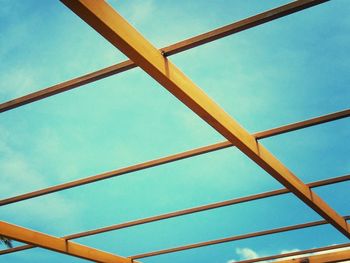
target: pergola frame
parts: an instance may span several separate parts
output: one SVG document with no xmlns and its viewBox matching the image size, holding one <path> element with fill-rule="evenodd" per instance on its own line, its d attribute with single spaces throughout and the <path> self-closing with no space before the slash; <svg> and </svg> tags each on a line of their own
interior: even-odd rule
<svg viewBox="0 0 350 263">
<path fill-rule="evenodd" d="M 159 50 L 154 47 L 110 6 L 102 0 L 61 0 L 64 4 L 117 48 L 130 58 L 129 60 L 27 95 L 4 103 L 0 104 L 0 112 L 4 112 L 15 108 L 83 85 L 130 69 L 139 66 L 189 108 L 229 141 L 206 146 L 181 153 L 119 169 L 13 197 L 0 200 L 0 206 L 32 198 L 125 174 L 229 147 L 235 146 L 268 173 L 287 188 L 234 199 L 141 219 L 74 234 L 60 238 L 49 235 L 0 221 L 0 235 L 29 244 L 1 251 L 0 254 L 6 254 L 38 246 L 58 252 L 98 262 L 131 262 L 137 259 L 227 242 L 310 227 L 328 224 L 332 225 L 345 236 L 350 239 L 350 227 L 347 222 L 350 216 L 342 217 L 318 196 L 311 188 L 350 180 L 350 175 L 346 175 L 316 182 L 305 184 L 263 146 L 257 140 L 347 117 L 350 116 L 350 109 L 337 112 L 261 132 L 250 134 L 222 109 L 174 65 L 166 57 L 215 40 L 322 3 L 328 0 L 298 0 L 254 16 L 211 31 L 201 35 L 182 41 Z M 194 213 L 216 208 L 284 194 L 291 192 L 326 220 L 267 230 L 193 244 L 135 255 L 127 257 L 122 257 L 72 242 L 71 239 L 82 237 Z M 299 262 L 333 262 L 350 259 L 350 243 L 337 246 L 348 247 L 349 249 L 339 252 L 332 252 L 322 255 L 313 255 Z M 333 249 L 328 247 L 319 249 L 318 251 Z M 274 259 L 282 257 L 276 256 L 268 259 Z M 297 262 L 285 260 L 280 262 Z M 309 250 L 302 254 L 313 252 Z M 243 262 L 257 262 L 248 260 Z M 269 260 L 265 258 L 260 260 Z"/>
</svg>

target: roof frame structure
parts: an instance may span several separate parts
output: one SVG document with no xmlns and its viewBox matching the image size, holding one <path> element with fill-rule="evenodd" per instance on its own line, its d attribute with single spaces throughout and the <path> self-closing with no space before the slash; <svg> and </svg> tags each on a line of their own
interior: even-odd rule
<svg viewBox="0 0 350 263">
<path fill-rule="evenodd" d="M 116 47 L 165 88 L 189 108 L 245 154 L 258 165 L 282 184 L 347 237 L 350 238 L 350 232 L 347 222 L 334 210 L 296 176 L 282 163 L 275 157 L 237 122 L 230 116 L 170 61 L 138 32 L 108 4 L 104 1 L 100 0 L 96 1 L 82 0 L 62 0 L 63 3 L 112 44 Z M 319 2 L 317 1 L 304 1 L 307 2 Z"/>
<path fill-rule="evenodd" d="M 256 194 L 219 202 L 204 205 L 171 212 L 164 214 L 149 217 L 121 223 L 100 228 L 72 234 L 62 237 L 66 240 L 70 240 L 89 236 L 136 226 L 154 222 L 187 215 L 227 206 L 235 205 L 272 197 L 281 195 L 291 192 L 285 188 L 284 189 L 280 189 Z M 212 242 L 207 245 L 212 245 L 222 243 L 221 241 L 229 242 L 264 235 L 299 229 L 321 225 L 328 224 L 328 221 L 323 220 L 286 227 L 273 230 L 261 231 L 246 235 L 220 239 L 215 242 Z M 350 175 L 336 177 L 313 182 L 308 184 L 309 188 L 313 188 L 330 185 L 350 180 Z M 34 248 L 36 246 L 30 245 L 25 245 L 0 251 L 0 254 L 6 254 Z M 182 246 L 183 250 L 190 249 L 191 245 L 189 246 Z M 344 220 L 350 220 L 350 216 L 345 216 Z M 176 250 L 180 252 L 180 249 Z"/>
<path fill-rule="evenodd" d="M 322 247 L 318 248 L 314 248 L 305 250 L 286 253 L 275 255 L 262 257 L 253 259 L 243 260 L 238 263 L 250 263 L 261 262 L 261 261 L 265 262 L 269 260 L 284 259 L 282 258 L 287 259 L 287 258 L 295 260 L 292 262 L 296 263 L 298 262 L 303 263 L 299 261 L 304 259 L 304 263 L 308 263 L 307 262 L 308 258 L 306 255 L 310 255 L 317 253 L 323 253 L 327 252 L 329 253 L 333 253 L 337 251 L 346 249 L 350 248 L 350 243 L 344 243 L 346 244 L 341 244 Z M 322 260 L 324 261 L 318 260 L 320 261 L 316 261 L 317 263 L 322 262 L 340 262 L 338 261 L 328 261 Z M 341 260 L 345 260 L 349 258 L 344 258 Z"/>
<path fill-rule="evenodd" d="M 49 187 L 7 198 L 0 200 L 0 206 L 6 205 L 49 194 L 68 189 L 88 184 L 118 176 L 158 166 L 177 161 L 223 149 L 230 147 L 234 147 L 231 142 L 227 141 L 204 146 L 179 153 L 140 163 L 110 171 L 69 182 Z M 267 138 L 286 133 L 329 122 L 348 117 L 350 116 L 350 109 L 341 111 L 325 115 L 294 123 L 255 133 L 253 136 L 258 140 Z"/>
<path fill-rule="evenodd" d="M 305 257 L 302 257 L 297 259 L 291 258 L 293 259 L 287 259 L 276 261 L 276 263 L 309 263 L 330 262 L 342 262 L 347 261 L 350 257 L 350 249 L 346 249 L 346 250 L 335 251 L 331 251 L 327 253 L 322 254 L 318 254 Z"/>
<path fill-rule="evenodd" d="M 125 258 L 109 253 L 102 251 L 89 247 L 70 241 L 65 240 L 65 239 L 52 236 L 25 228 L 4 222 L 0 221 L 0 234 L 6 237 L 30 244 L 36 245 L 40 247 L 44 248 L 61 253 L 85 259 L 91 260 L 96 262 L 100 262 L 109 263 L 107 262 L 129 263 L 134 262 L 129 258 Z"/>
<path fill-rule="evenodd" d="M 154 47 L 119 15 L 112 7 L 102 0 L 91 1 L 87 0 L 60 0 L 88 24 L 131 59 L 121 63 L 16 99 L 11 101 L 0 104 L 0 112 L 6 111 L 127 70 L 138 66 L 140 67 L 228 140 L 217 144 L 207 146 L 140 164 L 93 176 L 14 197 L 0 200 L 0 206 L 9 204 L 89 183 L 171 162 L 217 150 L 233 146 L 237 147 L 258 165 L 287 188 L 240 198 L 169 213 L 135 221 L 70 235 L 60 238 L 49 235 L 0 221 L 0 235 L 29 244 L 29 245 L 1 251 L 1 255 L 37 246 L 58 252 L 98 262 L 135 262 L 134 259 L 142 258 L 215 244 L 320 225 L 329 223 L 341 232 L 345 237 L 350 238 L 349 216 L 342 217 L 310 189 L 311 188 L 349 180 L 350 175 L 343 176 L 306 184 L 301 181 L 282 163 L 257 141 L 261 139 L 331 121 L 350 116 L 350 109 L 325 115 L 300 122 L 283 126 L 254 134 L 250 134 L 225 112 L 174 65 L 166 57 L 226 36 L 290 14 L 327 1 L 328 0 L 302 0 L 296 1 L 229 25 L 183 41 L 159 50 Z M 68 240 L 80 237 L 165 219 L 182 215 L 283 194 L 291 192 L 323 217 L 325 220 L 251 233 L 174 248 L 140 254 L 125 258 L 78 244 Z M 283 260 L 278 262 L 333 262 L 350 259 L 350 249 L 342 251 L 329 253 L 322 255 L 315 255 L 298 260 Z M 342 247 L 347 247 L 349 243 L 336 246 L 316 249 L 301 252 L 308 253 Z M 273 259 L 281 258 L 276 255 Z"/>
<path fill-rule="evenodd" d="M 295 1 L 250 17 L 210 31 L 173 44 L 160 49 L 164 56 L 170 56 L 199 46 L 219 39 L 254 27 L 274 20 L 322 3 L 329 1 L 330 0 L 319 0 L 317 1 Z M 0 113 L 49 97 L 84 85 L 131 69 L 138 66 L 130 60 L 122 62 L 84 75 L 64 82 L 23 96 L 0 104 Z"/>
</svg>

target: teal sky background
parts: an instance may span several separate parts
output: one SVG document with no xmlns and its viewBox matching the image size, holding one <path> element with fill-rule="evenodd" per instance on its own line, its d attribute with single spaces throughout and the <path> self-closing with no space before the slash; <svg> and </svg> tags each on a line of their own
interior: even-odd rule
<svg viewBox="0 0 350 263">
<path fill-rule="evenodd" d="M 0 198 L 4 198 L 214 143 L 225 139 L 139 68 L 0 114 Z M 170 57 L 176 65 L 251 133 L 349 108 L 350 96 L 350 6 L 348 0 L 333 0 L 326 3 Z M 1 220 L 51 234 L 60 236 L 191 207 L 280 188 L 282 186 L 237 149 L 231 148 L 17 203 L 0 208 Z M 127 58 L 62 4 L 52 0 L 0 0 L 0 100 L 3 102 L 125 60 Z M 321 219 L 318 215 L 291 194 L 218 209 L 79 239 L 77 242 L 125 256 L 186 244 Z M 162 47 L 289 2 L 277 0 L 187 1 L 170 1 L 142 0 L 120 1 L 114 0 L 109 3 L 157 47 Z M 305 183 L 349 173 L 350 123 L 348 118 L 260 141 Z M 329 225 L 280 234 L 250 239 L 143 259 L 145 263 L 176 262 L 226 263 L 236 260 L 348 242 L 344 237 Z M 82 262 L 86 261 L 37 248 L 0 257 L 0 262 Z M 350 215 L 349 181 L 314 190 L 342 215 Z"/>
</svg>

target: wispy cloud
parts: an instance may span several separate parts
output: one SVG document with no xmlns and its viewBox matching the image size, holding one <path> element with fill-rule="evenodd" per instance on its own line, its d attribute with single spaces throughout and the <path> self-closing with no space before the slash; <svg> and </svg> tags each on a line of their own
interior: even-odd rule
<svg viewBox="0 0 350 263">
<path fill-rule="evenodd" d="M 239 258 L 238 257 L 239 262 L 241 260 L 255 259 L 261 257 L 257 252 L 250 248 L 236 248 L 236 251 L 235 251 Z M 226 262 L 229 263 L 237 262 L 237 260 L 233 259 L 230 260 Z M 267 261 L 262 261 L 262 263 L 264 263 Z"/>
<path fill-rule="evenodd" d="M 10 205 L 2 208 L 2 219 L 10 221 L 14 223 L 31 227 L 36 228 L 40 226 L 40 228 L 49 228 L 48 231 L 55 232 L 56 228 L 64 232 L 73 230 L 71 226 L 64 223 L 68 217 L 73 226 L 77 226 L 79 221 L 79 213 L 81 205 L 75 203 L 59 194 L 56 194 L 45 198 L 41 198 Z M 38 171 L 33 163 L 29 161 L 29 157 L 20 152 L 11 142 L 13 139 L 4 127 L 0 127 L 0 136 L 2 139 L 0 142 L 0 154 L 4 157 L 0 159 L 0 172 L 1 176 L 0 189 L 1 198 L 5 198 L 41 188 L 49 185 L 49 180 Z"/>
<path fill-rule="evenodd" d="M 237 248 L 236 251 L 236 253 L 242 257 L 242 258 L 247 259 L 254 259 L 259 257 L 257 253 L 253 250 L 249 248 Z"/>
<path fill-rule="evenodd" d="M 110 3 L 117 10 L 122 12 L 123 16 L 127 17 L 127 20 L 135 26 L 140 25 L 150 18 L 155 18 L 152 15 L 158 6 L 155 4 L 154 0 L 139 0 L 129 1 L 126 9 L 123 9 L 124 5 L 122 2 L 115 0 L 111 0 Z"/>
<path fill-rule="evenodd" d="M 133 22 L 136 24 L 142 23 L 145 19 L 152 17 L 152 13 L 154 10 L 155 9 L 155 5 L 153 0 L 149 0 L 143 1 L 139 0 L 137 1 L 133 1 L 131 5 L 129 7 L 130 16 Z"/>
<path fill-rule="evenodd" d="M 2 79 L 2 83 L 0 92 L 1 102 L 12 97 L 18 97 L 33 91 L 34 86 L 35 87 L 39 88 L 37 84 L 36 78 L 36 74 L 29 69 L 24 66 L 20 66 L 13 69 L 8 72 L 8 74 L 4 75 Z"/>
</svg>

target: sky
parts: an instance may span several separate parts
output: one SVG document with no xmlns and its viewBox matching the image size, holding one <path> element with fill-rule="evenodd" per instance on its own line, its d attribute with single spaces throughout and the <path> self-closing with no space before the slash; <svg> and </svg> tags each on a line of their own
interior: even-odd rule
<svg viewBox="0 0 350 263">
<path fill-rule="evenodd" d="M 5 198 L 168 155 L 223 141 L 223 137 L 214 130 L 139 68 L 0 114 L 0 198 Z M 326 3 L 170 57 L 177 66 L 236 120 L 251 133 L 350 108 L 350 56 L 350 7 L 347 0 L 334 0 Z M 191 207 L 281 188 L 280 184 L 236 148 L 223 150 L 44 196 L 0 207 L 1 220 L 57 236 L 61 236 Z M 30 0 L 0 0 L 0 102 L 6 101 L 125 60 L 125 56 L 58 1 Z M 124 256 L 246 233 L 318 220 L 320 216 L 291 194 L 280 196 L 161 221 L 84 238 L 79 238 L 76 242 Z M 132 0 L 128 1 L 110 0 L 110 4 L 158 48 L 242 19 L 288 2 L 279 0 L 181 1 Z M 350 170 L 349 153 L 350 119 L 336 121 L 259 141 L 266 147 L 305 183 L 348 174 Z M 227 263 L 245 259 L 348 242 L 346 238 L 332 227 L 326 225 L 307 229 L 238 241 L 170 254 L 142 259 L 145 263 L 174 262 Z M 1 256 L 0 262 L 88 262 L 83 260 L 37 248 Z M 349 181 L 314 190 L 341 215 L 350 215 Z"/>
</svg>

